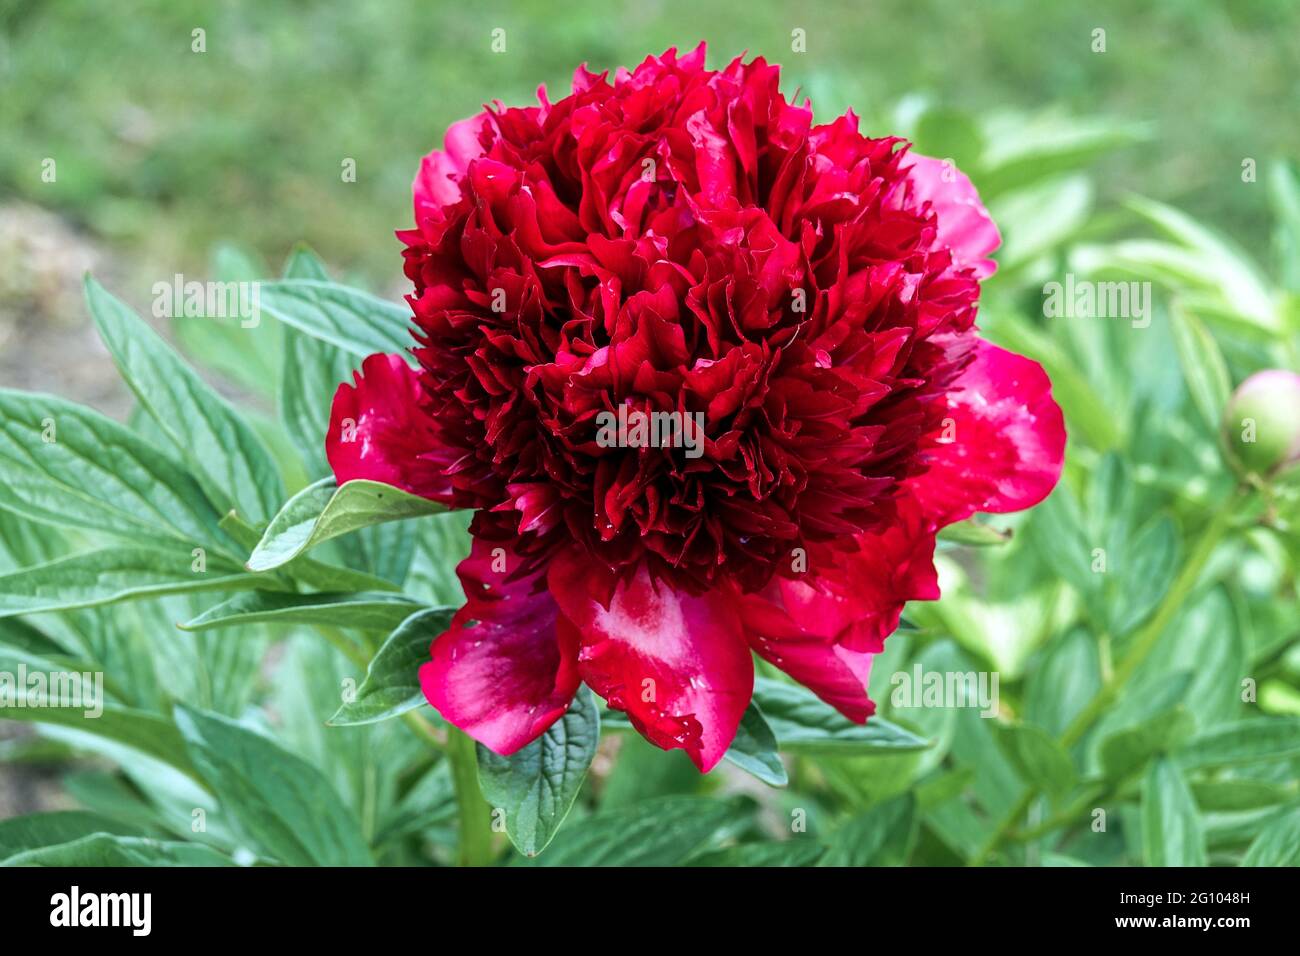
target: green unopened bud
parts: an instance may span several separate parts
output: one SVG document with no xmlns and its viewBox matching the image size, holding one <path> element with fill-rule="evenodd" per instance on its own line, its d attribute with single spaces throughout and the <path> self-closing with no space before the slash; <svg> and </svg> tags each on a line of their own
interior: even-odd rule
<svg viewBox="0 0 1300 956">
<path fill-rule="evenodd" d="M 1223 436 L 1227 452 L 1234 465 L 1244 472 L 1268 476 L 1284 470 L 1300 462 L 1300 375 L 1286 370 L 1267 370 L 1250 375 L 1231 397 L 1225 409 L 1223 424 Z"/>
</svg>

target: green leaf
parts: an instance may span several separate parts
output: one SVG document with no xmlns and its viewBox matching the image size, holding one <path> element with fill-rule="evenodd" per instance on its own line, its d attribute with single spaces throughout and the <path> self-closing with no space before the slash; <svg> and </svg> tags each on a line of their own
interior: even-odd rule
<svg viewBox="0 0 1300 956">
<path fill-rule="evenodd" d="M 0 718 L 38 723 L 70 728 L 125 746 L 167 763 L 197 780 L 195 771 L 188 759 L 179 735 L 171 723 L 158 715 L 113 704 L 104 704 L 99 717 L 87 718 L 84 708 L 45 708 L 0 706 Z"/>
<path fill-rule="evenodd" d="M 329 470 L 324 441 L 328 428 L 332 400 L 340 384 L 350 379 L 353 370 L 359 363 L 355 356 L 335 346 L 292 329 L 287 329 L 279 401 L 281 419 L 287 432 L 303 459 L 308 473 L 314 475 L 327 474 Z M 287 279 L 306 279 L 328 282 L 329 278 L 323 263 L 305 247 L 298 247 L 292 254 L 284 272 Z"/>
<path fill-rule="evenodd" d="M 300 556 L 277 570 L 310 588 L 319 591 L 365 591 L 369 590 L 392 591 L 400 590 L 399 586 L 390 581 L 365 572 L 336 566 Z M 261 532 L 246 523 L 236 513 L 231 512 L 221 519 L 220 527 L 227 533 L 246 551 L 251 551 L 261 539 Z M 275 581 L 272 576 L 258 577 L 261 582 Z M 267 582 L 266 587 L 274 586 Z"/>
<path fill-rule="evenodd" d="M 1131 197 L 1126 204 L 1134 211 L 1146 219 L 1167 236 L 1179 243 L 1194 257 L 1198 267 L 1193 270 L 1198 281 L 1212 283 L 1226 301 L 1260 327 L 1275 332 L 1279 330 L 1280 320 L 1267 284 L 1257 265 L 1233 243 L 1181 211 L 1158 202 L 1139 197 Z"/>
<path fill-rule="evenodd" d="M 313 624 L 364 630 L 390 631 L 422 606 L 404 595 L 382 592 L 299 594 L 279 592 L 253 591 L 239 594 L 209 609 L 179 627 L 188 631 L 202 631 L 216 628 L 259 623 L 288 624 Z"/>
<path fill-rule="evenodd" d="M 325 264 L 309 246 L 300 242 L 292 250 L 285 266 L 284 273 L 284 279 L 303 279 L 329 282 L 330 278 Z"/>
<path fill-rule="evenodd" d="M 1150 136 L 1150 127 L 1099 119 L 1086 121 L 1077 118 L 1007 116 L 989 124 L 985 131 L 987 146 L 977 183 L 986 200 L 1006 191 L 1023 188 L 1037 181 L 1091 166 L 1097 158 L 1120 147 L 1142 141 Z"/>
<path fill-rule="evenodd" d="M 959 798 L 970 788 L 974 781 L 976 771 L 971 767 L 963 767 L 953 770 L 939 772 L 917 783 L 914 790 L 920 810 L 927 810 L 941 806 L 949 801 Z"/>
<path fill-rule="evenodd" d="M 210 387 L 145 322 L 91 278 L 86 279 L 86 296 L 98 331 L 127 385 L 205 490 L 210 500 L 222 511 L 235 507 L 257 520 L 269 519 L 283 499 L 284 491 L 275 463 L 261 440 L 230 403 Z"/>
<path fill-rule="evenodd" d="M 1092 572 L 1090 565 L 1092 548 L 1102 542 L 1093 542 L 1093 535 L 1084 527 L 1081 506 L 1065 482 L 1061 482 L 1047 499 L 1033 510 L 1026 538 L 1035 546 L 1043 563 L 1067 583 L 1084 595 L 1090 598 L 1098 594 L 1102 584 L 1098 574 Z"/>
<path fill-rule="evenodd" d="M 1241 862 L 1241 866 L 1260 867 L 1291 867 L 1300 866 L 1300 807 L 1296 807 L 1289 812 L 1274 819 L 1260 831 L 1251 844 Z"/>
<path fill-rule="evenodd" d="M 67 653 L 67 649 L 42 631 L 27 621 L 17 618 L 0 619 L 0 645 L 28 653 L 40 657 L 56 657 Z"/>
<path fill-rule="evenodd" d="M 1106 576 L 1106 583 L 1114 585 L 1119 593 L 1109 600 L 1111 633 L 1118 635 L 1127 634 L 1143 622 L 1154 610 L 1172 583 L 1177 568 L 1179 551 L 1179 532 L 1173 520 L 1165 514 L 1148 523 L 1120 549 L 1121 566 L 1112 563 Z"/>
<path fill-rule="evenodd" d="M 47 688 L 54 700 L 68 706 L 40 706 L 50 701 L 38 701 L 27 696 L 28 686 L 21 686 L 16 679 L 7 693 L 0 693 L 0 718 L 68 727 L 90 735 L 121 744 L 158 759 L 192 776 L 194 772 L 179 734 L 171 722 L 155 714 L 105 702 L 101 693 L 77 671 L 68 669 L 60 664 L 7 648 L 0 648 L 0 670 L 12 677 L 22 669 L 29 675 L 39 673 L 46 675 Z"/>
<path fill-rule="evenodd" d="M 768 785 L 779 787 L 788 784 L 788 776 L 778 753 L 778 744 L 774 733 L 764 717 L 757 703 L 752 700 L 742 717 L 733 741 L 723 757 Z"/>
<path fill-rule="evenodd" d="M 1076 780 L 1076 773 L 1069 756 L 1061 745 L 1041 728 L 1031 724 L 1019 723 L 1015 724 L 995 724 L 997 742 L 1017 774 L 1025 783 L 1041 789 L 1050 795 L 1058 796 L 1071 788 Z"/>
<path fill-rule="evenodd" d="M 915 797 L 909 792 L 874 807 L 841 826 L 832 837 L 830 850 L 819 861 L 819 866 L 855 867 L 874 866 L 904 866 L 915 843 L 918 827 Z"/>
<path fill-rule="evenodd" d="M 378 823 L 372 843 L 377 849 L 432 828 L 450 824 L 456 819 L 457 811 L 455 792 L 449 761 L 442 760 L 423 774 L 395 804 L 388 808 L 384 816 Z M 454 845 L 455 833 L 448 833 L 447 845 Z"/>
<path fill-rule="evenodd" d="M 466 510 L 436 516 L 420 524 L 412 560 L 404 588 L 407 592 L 437 604 L 459 606 L 465 602 L 463 587 L 455 572 L 456 565 L 470 553 L 471 538 L 467 529 L 472 515 Z"/>
<path fill-rule="evenodd" d="M 645 866 L 662 867 L 682 864 L 695 853 L 706 849 L 748 823 L 754 808 L 751 801 L 740 799 L 723 800 L 699 797 L 669 797 L 655 800 L 646 800 L 618 810 L 602 812 L 584 819 L 581 826 L 572 826 L 556 836 L 547 854 L 530 861 L 536 866 Z"/>
<path fill-rule="evenodd" d="M 179 311 L 172 319 L 172 333 L 186 355 L 206 368 L 212 369 L 256 394 L 271 397 L 275 392 L 280 360 L 282 330 L 278 323 L 257 321 L 255 326 L 241 316 L 188 315 Z M 248 292 L 267 275 L 265 269 L 252 255 L 230 243 L 221 243 L 213 250 L 211 273 L 214 281 L 224 283 L 249 283 Z"/>
<path fill-rule="evenodd" d="M 880 717 L 871 717 L 865 725 L 854 724 L 805 688 L 767 678 L 758 678 L 755 682 L 754 697 L 776 737 L 782 750 L 842 755 L 889 754 L 926 748 L 930 745 L 928 741 Z"/>
<path fill-rule="evenodd" d="M 803 867 L 813 865 L 825 851 L 824 847 L 810 838 L 802 837 L 779 842 L 745 843 L 707 852 L 691 858 L 686 865 L 693 867 L 733 867 L 754 868 Z"/>
<path fill-rule="evenodd" d="M 171 459 L 157 452 L 131 430 L 90 409 L 53 396 L 0 389 L 0 494 L 0 506 L 36 521 L 153 542 L 162 534 L 193 546 L 222 541 L 217 513 L 195 480 Z"/>
<path fill-rule="evenodd" d="M 1300 788 L 1295 783 L 1283 784 L 1248 778 L 1225 778 L 1216 780 L 1199 780 L 1191 784 L 1196 803 L 1204 812 L 1229 812 L 1255 810 L 1293 801 L 1300 795 Z"/>
<path fill-rule="evenodd" d="M 1211 434 L 1217 433 L 1231 389 L 1231 381 L 1226 363 L 1216 340 L 1201 321 L 1182 307 L 1176 298 L 1170 308 L 1171 327 L 1187 387 L 1193 403 Z"/>
<path fill-rule="evenodd" d="M 231 859 L 201 844 L 159 840 L 99 833 L 66 843 L 31 850 L 6 859 L 0 865 L 8 867 L 152 867 L 173 866 L 188 867 L 235 866 Z"/>
<path fill-rule="evenodd" d="M 60 782 L 65 793 L 79 805 L 97 816 L 118 821 L 118 825 L 132 829 L 98 828 L 110 832 L 147 834 L 160 824 L 153 808 L 127 781 L 126 775 L 102 770 L 81 770 L 63 776 Z M 186 778 L 186 782 L 201 793 L 197 785 Z"/>
<path fill-rule="evenodd" d="M 395 723 L 357 728 L 330 728 L 323 722 L 354 687 L 364 669 L 310 630 L 299 629 L 285 642 L 284 655 L 276 671 L 275 686 L 265 706 L 281 718 L 276 739 L 324 772 L 347 807 L 363 822 L 368 838 L 378 823 L 377 814 L 413 781 L 419 767 L 436 755 L 406 727 Z"/>
<path fill-rule="evenodd" d="M 665 751 L 649 742 L 638 733 L 633 732 L 629 722 L 622 729 L 607 722 L 616 718 L 628 719 L 623 712 L 606 708 L 601 711 L 602 734 L 607 730 L 627 730 L 627 735 L 619 744 L 617 759 L 602 782 L 599 797 L 600 812 L 609 812 L 645 801 L 669 796 L 698 794 L 711 778 L 703 777 L 683 749 Z"/>
<path fill-rule="evenodd" d="M 1025 712 L 1026 720 L 1042 727 L 1052 736 L 1060 736 L 1073 720 L 1090 702 L 1102 686 L 1101 669 L 1096 640 L 1085 628 L 1076 628 L 1052 639 L 1035 668 L 1027 675 Z"/>
<path fill-rule="evenodd" d="M 1192 672 L 1183 669 L 1170 672 L 1163 672 L 1145 679 L 1130 681 L 1126 693 L 1117 699 L 1113 707 L 1100 717 L 1087 738 L 1086 748 L 1088 755 L 1085 765 L 1089 773 L 1100 772 L 1099 746 L 1112 735 L 1155 719 L 1158 715 L 1172 710 L 1186 699 L 1194 677 Z"/>
<path fill-rule="evenodd" d="M 1186 770 L 1239 765 L 1267 761 L 1283 760 L 1300 756 L 1300 715 L 1252 718 L 1216 727 L 1196 736 L 1177 752 L 1177 762 Z"/>
<path fill-rule="evenodd" d="M 1160 674 L 1184 671 L 1192 673 L 1193 678 L 1182 700 L 1195 715 L 1201 729 L 1227 725 L 1244 716 L 1241 680 L 1252 673 L 1248 660 L 1248 635 L 1228 590 L 1222 587 L 1215 587 L 1190 601 L 1169 626 L 1135 675 L 1135 681 L 1146 681 Z"/>
<path fill-rule="evenodd" d="M 1276 219 L 1273 241 L 1279 277 L 1283 287 L 1294 292 L 1300 292 L 1300 180 L 1292 163 L 1285 161 L 1278 161 L 1271 164 L 1268 182 L 1270 200 Z"/>
<path fill-rule="evenodd" d="M 0 618 L 13 615 L 96 606 L 127 600 L 181 593 L 236 590 L 268 583 L 247 573 L 235 562 L 214 555 L 202 572 L 193 570 L 195 558 L 190 549 L 115 547 L 84 552 L 0 576 Z"/>
<path fill-rule="evenodd" d="M 938 535 L 941 539 L 968 546 L 985 547 L 1005 544 L 1011 540 L 1013 533 L 1009 530 L 1001 530 L 973 519 L 969 519 L 944 527 Z"/>
<path fill-rule="evenodd" d="M 1289 806 L 1275 806 L 1254 810 L 1228 814 L 1207 815 L 1204 819 L 1204 825 L 1208 850 L 1215 853 L 1228 850 L 1244 852 L 1266 828 L 1286 815 L 1294 808 Z"/>
<path fill-rule="evenodd" d="M 347 810 L 328 780 L 317 769 L 276 742 L 225 717 L 178 705 L 174 715 L 195 766 L 219 800 L 221 813 L 231 816 L 237 829 L 255 846 L 282 863 L 293 866 L 369 866 L 371 859 L 357 819 Z"/>
<path fill-rule="evenodd" d="M 328 474 L 329 469 L 325 446 L 333 397 L 342 383 L 351 381 L 353 372 L 359 363 L 351 354 L 330 344 L 293 331 L 287 336 L 279 400 L 282 423 L 303 459 L 309 475 Z"/>
<path fill-rule="evenodd" d="M 356 479 L 337 488 L 333 478 L 326 478 L 309 486 L 290 499 L 272 520 L 249 559 L 246 567 L 253 571 L 266 571 L 282 566 L 316 545 L 349 532 L 387 521 L 402 520 L 446 511 L 441 505 L 382 483 Z"/>
<path fill-rule="evenodd" d="M 1206 866 L 1205 835 L 1189 788 L 1177 766 L 1165 757 L 1154 761 L 1146 776 L 1142 788 L 1142 828 L 1144 864 L 1148 866 Z"/>
<path fill-rule="evenodd" d="M 410 616 L 390 634 L 368 665 L 367 673 L 353 700 L 344 703 L 328 722 L 332 726 L 347 726 L 373 723 L 395 717 L 425 703 L 418 676 L 420 666 L 428 660 L 432 641 L 449 628 L 455 609 L 436 607 L 422 610 Z"/>
<path fill-rule="evenodd" d="M 357 289 L 318 280 L 295 279 L 261 284 L 261 308 L 287 325 L 307 335 L 321 340 L 361 359 L 374 353 L 403 353 L 415 343 L 409 330 L 410 316 L 408 307 L 383 300 Z"/>
<path fill-rule="evenodd" d="M 52 845 L 68 843 L 92 834 L 101 833 L 124 835 L 139 835 L 135 827 L 118 822 L 98 814 L 81 811 L 57 811 L 31 814 L 0 821 L 0 861 L 22 852 Z"/>
<path fill-rule="evenodd" d="M 977 163 L 984 150 L 983 134 L 974 118 L 967 113 L 942 106 L 931 105 L 920 115 L 915 125 L 912 138 L 917 152 L 953 163 L 959 169 L 969 169 Z"/>
<path fill-rule="evenodd" d="M 1107 736 L 1100 745 L 1099 758 L 1103 774 L 1112 781 L 1120 781 L 1144 767 L 1147 761 L 1176 747 L 1194 731 L 1195 723 L 1191 713 L 1180 705 L 1138 725 Z"/>
<path fill-rule="evenodd" d="M 529 858 L 541 853 L 556 835 L 573 805 L 595 753 L 600 731 L 599 715 L 591 692 L 582 686 L 567 712 L 547 729 L 542 736 L 510 756 L 501 756 L 481 745 L 477 746 L 479 782 L 483 797 L 495 808 L 504 810 L 507 835 L 518 851 Z"/>
<path fill-rule="evenodd" d="M 353 567 L 373 574 L 402 586 L 408 577 L 416 551 L 417 526 L 410 522 L 391 522 L 360 529 L 354 541 L 349 541 L 344 549 L 344 560 Z M 423 526 L 419 526 L 421 534 L 427 529 Z"/>
<path fill-rule="evenodd" d="M 1004 244 L 997 250 L 998 270 L 993 279 L 999 285 L 1019 269 L 1031 267 L 1049 254 L 1074 238 L 1088 226 L 1093 208 L 1095 188 L 1086 174 L 1076 174 L 1043 182 L 1005 194 L 997 203 L 990 203 L 989 211 L 1004 237 Z"/>
</svg>

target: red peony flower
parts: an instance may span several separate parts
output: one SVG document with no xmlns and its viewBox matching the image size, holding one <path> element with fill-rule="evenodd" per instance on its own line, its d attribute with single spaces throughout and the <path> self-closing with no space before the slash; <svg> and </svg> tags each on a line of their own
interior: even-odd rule
<svg viewBox="0 0 1300 956">
<path fill-rule="evenodd" d="M 910 153 L 903 140 L 863 136 L 852 113 L 823 126 L 778 91 L 778 68 L 758 59 L 708 71 L 703 46 L 681 57 L 673 49 L 613 78 L 578 68 L 571 96 L 527 108 L 494 107 L 449 129 L 443 148 L 426 156 L 414 184 L 415 229 L 400 233 L 417 336 L 415 370 L 400 356 L 373 355 L 336 396 L 327 453 L 338 480 L 379 479 L 456 508 L 474 508 L 472 553 L 458 568 L 468 599 L 420 672 L 425 696 L 444 717 L 495 751 L 509 754 L 533 740 L 564 712 L 583 681 L 661 748 L 683 748 L 702 771 L 721 759 L 752 696 L 754 652 L 860 723 L 875 710 L 865 691 L 871 664 L 908 600 L 939 597 L 932 559 L 936 530 L 979 511 L 1008 512 L 1036 505 L 1058 481 L 1066 436 L 1041 366 L 978 339 L 974 325 L 980 278 L 991 274 L 999 235 L 968 179 L 949 164 Z M 684 427 L 657 444 L 601 441 L 608 423 L 673 412 Z M 343 418 L 356 422 L 355 441 L 339 440 Z"/>
</svg>

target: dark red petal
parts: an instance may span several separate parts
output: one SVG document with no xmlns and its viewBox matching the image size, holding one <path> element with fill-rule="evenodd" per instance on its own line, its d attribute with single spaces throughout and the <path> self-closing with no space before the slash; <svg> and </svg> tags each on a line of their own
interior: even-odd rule
<svg viewBox="0 0 1300 956">
<path fill-rule="evenodd" d="M 1001 244 L 1000 234 L 969 178 L 948 161 L 911 153 L 912 164 L 907 171 L 911 179 L 913 199 L 917 202 L 930 202 L 937 218 L 939 240 L 951 250 L 955 267 L 972 267 L 979 279 L 991 275 L 996 269 L 996 263 L 987 257 Z"/>
<path fill-rule="evenodd" d="M 1051 396 L 1049 379 L 1039 363 L 981 340 L 977 342 L 974 361 L 964 370 L 949 394 L 944 427 L 930 437 L 923 453 L 929 470 L 908 482 L 928 514 L 940 527 L 967 518 L 976 511 L 1002 513 L 1030 508 L 1046 497 L 1057 483 L 1062 468 L 1066 436 L 1062 412 Z"/>
<path fill-rule="evenodd" d="M 449 504 L 452 488 L 447 469 L 456 456 L 439 441 L 432 418 L 423 410 L 420 372 L 410 367 L 401 355 L 374 354 L 365 359 L 353 385 L 341 383 L 334 397 L 326 443 L 327 456 L 338 483 L 364 478 L 391 485 L 413 493 Z"/>
<path fill-rule="evenodd" d="M 875 711 L 875 705 L 867 693 L 874 653 L 856 651 L 822 637 L 797 633 L 772 643 L 766 651 L 756 644 L 755 648 L 763 657 L 809 689 L 852 721 L 863 724 Z"/>
<path fill-rule="evenodd" d="M 721 587 L 697 596 L 652 581 L 643 563 L 631 578 L 616 583 L 579 555 L 569 551 L 552 562 L 549 584 L 564 617 L 581 642 L 579 665 L 583 680 L 612 707 L 626 711 L 635 727 L 651 742 L 665 749 L 682 748 L 703 773 L 715 766 L 730 745 L 753 692 L 753 662 L 742 633 L 734 591 Z"/>
<path fill-rule="evenodd" d="M 497 753 L 509 755 L 537 738 L 566 711 L 579 685 L 575 644 L 558 633 L 556 605 L 546 587 L 544 566 L 529 567 L 502 542 L 476 537 L 470 555 L 456 569 L 468 599 L 448 628 L 431 646 L 431 660 L 420 668 L 420 682 L 427 701 L 447 720 Z"/>
<path fill-rule="evenodd" d="M 875 710 L 866 690 L 872 656 L 883 650 L 883 641 L 897 628 L 901 612 L 907 600 L 932 600 L 940 596 L 933 564 L 934 529 L 915 500 L 906 496 L 897 501 L 898 519 L 883 533 L 858 535 L 854 553 L 831 553 L 794 578 L 778 577 L 761 592 L 745 596 L 742 603 L 743 621 L 754 651 L 813 691 L 852 720 L 862 722 Z"/>
</svg>

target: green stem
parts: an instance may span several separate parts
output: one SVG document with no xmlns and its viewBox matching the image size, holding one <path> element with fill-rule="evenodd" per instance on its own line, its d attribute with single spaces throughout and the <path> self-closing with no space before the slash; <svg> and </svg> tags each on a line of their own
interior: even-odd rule
<svg viewBox="0 0 1300 956">
<path fill-rule="evenodd" d="M 440 752 L 446 748 L 447 742 L 431 722 L 416 710 L 403 712 L 402 717 L 404 721 L 418 737 Z"/>
<path fill-rule="evenodd" d="M 1126 655 L 1115 671 L 1089 703 L 1069 725 L 1060 739 L 1067 750 L 1081 739 L 1118 696 L 1122 689 L 1151 651 L 1175 616 L 1181 610 L 1215 549 L 1231 526 L 1238 513 L 1237 509 L 1243 499 L 1238 494 L 1221 506 L 1214 514 L 1173 584 L 1146 625 L 1137 632 Z M 1039 795 L 1037 787 L 1029 786 L 971 859 L 971 865 L 980 866 L 1013 829 Z"/>
<path fill-rule="evenodd" d="M 1076 823 L 1085 812 L 1094 805 L 1097 800 L 1105 794 L 1106 788 L 1094 785 L 1088 789 L 1066 809 L 1050 817 L 1041 823 L 1029 829 L 1009 832 L 1005 838 L 1018 842 L 1028 842 L 1048 834 L 1060 827 Z"/>
<path fill-rule="evenodd" d="M 1151 651 L 1175 616 L 1181 611 L 1215 549 L 1233 523 L 1239 499 L 1234 497 L 1216 512 L 1151 619 L 1135 636 L 1127 653 L 1111 677 L 1089 704 L 1071 723 L 1063 734 L 1061 742 L 1067 749 L 1080 740 L 1100 715 L 1106 710 Z"/>
<path fill-rule="evenodd" d="M 457 729 L 448 727 L 446 753 L 450 763 L 458 808 L 459 830 L 459 866 L 490 866 L 493 860 L 492 837 L 490 822 L 478 783 L 476 747 L 474 740 Z"/>
</svg>

